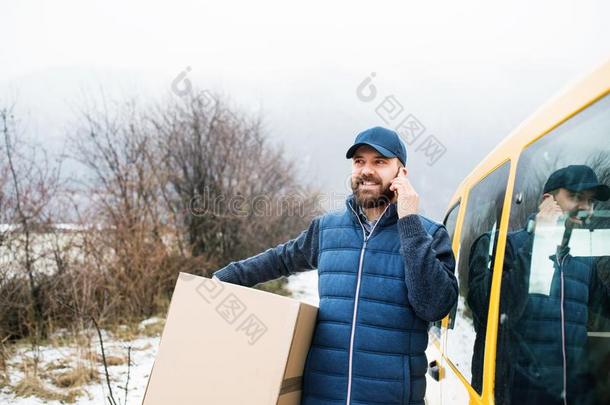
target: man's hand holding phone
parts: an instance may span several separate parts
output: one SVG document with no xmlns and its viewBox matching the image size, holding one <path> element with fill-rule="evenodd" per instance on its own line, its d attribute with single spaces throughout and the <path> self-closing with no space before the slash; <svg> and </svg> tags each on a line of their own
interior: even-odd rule
<svg viewBox="0 0 610 405">
<path fill-rule="evenodd" d="M 552 194 L 545 193 L 543 196 L 543 200 L 539 207 L 539 211 L 536 216 L 536 226 L 554 226 L 558 225 L 564 214 L 562 209 L 556 201 Z"/>
<path fill-rule="evenodd" d="M 398 176 L 391 182 L 390 191 L 395 191 L 398 217 L 401 218 L 413 214 L 417 214 L 419 206 L 419 196 L 411 184 L 407 177 L 407 169 L 403 166 L 399 171 Z"/>
</svg>

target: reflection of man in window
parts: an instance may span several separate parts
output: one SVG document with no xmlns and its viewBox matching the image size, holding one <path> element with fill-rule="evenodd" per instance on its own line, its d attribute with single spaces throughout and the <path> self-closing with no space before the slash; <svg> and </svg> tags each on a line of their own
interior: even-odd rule
<svg viewBox="0 0 610 405">
<path fill-rule="evenodd" d="M 592 379 L 587 360 L 587 327 L 589 310 L 608 311 L 610 284 L 599 264 L 608 260 L 590 255 L 578 255 L 571 251 L 570 239 L 575 230 L 588 228 L 596 201 L 607 201 L 610 197 L 610 188 L 600 183 L 592 169 L 583 165 L 574 165 L 558 170 L 551 175 L 545 184 L 538 212 L 531 215 L 525 229 L 508 233 L 502 283 L 495 387 L 497 403 L 526 404 L 558 404 L 577 403 L 581 405 L 596 403 L 600 399 L 592 390 Z M 487 314 L 481 308 L 488 308 L 488 294 L 493 264 L 489 248 L 492 235 L 488 233 L 479 237 L 472 247 L 469 264 L 470 278 L 470 289 L 467 301 L 472 310 L 477 334 L 472 362 L 473 384 L 481 382 L 486 319 Z"/>
</svg>

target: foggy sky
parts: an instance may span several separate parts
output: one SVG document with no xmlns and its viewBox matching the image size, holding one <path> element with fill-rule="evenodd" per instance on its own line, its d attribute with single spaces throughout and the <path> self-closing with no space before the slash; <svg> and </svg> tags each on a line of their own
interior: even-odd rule
<svg viewBox="0 0 610 405">
<path fill-rule="evenodd" d="M 165 2 L 86 1 L 5 1 L 0 17 L 0 106 L 16 101 L 18 116 L 26 134 L 37 142 L 53 150 L 61 150 L 66 132 L 83 97 L 101 92 L 117 100 L 136 96 L 144 102 L 166 97 L 175 78 L 189 67 L 187 78 L 197 87 L 224 93 L 242 110 L 262 114 L 273 141 L 284 145 L 288 157 L 297 163 L 295 178 L 319 186 L 325 193 L 347 193 L 345 180 L 350 166 L 344 155 L 358 131 L 377 125 L 387 126 L 375 111 L 382 100 L 391 96 L 426 127 L 422 137 L 408 147 L 410 178 L 420 193 L 425 214 L 439 221 L 457 184 L 505 136 L 554 94 L 610 57 L 610 3 L 601 1 L 508 2 L 494 5 L 487 1 L 437 2 L 281 2 L 179 1 Z M 439 139 L 447 152 L 431 167 L 424 153 L 415 149 L 429 134 Z M 366 103 L 355 94 L 359 84 L 372 74 L 377 97 Z"/>
</svg>

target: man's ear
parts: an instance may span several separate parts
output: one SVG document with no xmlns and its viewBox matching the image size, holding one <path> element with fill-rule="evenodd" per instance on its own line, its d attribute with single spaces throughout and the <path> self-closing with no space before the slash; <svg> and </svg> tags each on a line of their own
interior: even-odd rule
<svg viewBox="0 0 610 405">
<path fill-rule="evenodd" d="M 404 166 L 400 168 L 400 173 L 404 176 L 408 176 L 408 169 Z"/>
</svg>

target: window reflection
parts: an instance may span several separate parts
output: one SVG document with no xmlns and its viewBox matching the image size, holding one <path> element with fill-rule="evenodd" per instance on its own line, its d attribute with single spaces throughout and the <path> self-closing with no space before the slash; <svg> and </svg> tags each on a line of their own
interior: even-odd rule
<svg viewBox="0 0 610 405">
<path fill-rule="evenodd" d="M 459 294 L 457 306 L 450 316 L 447 345 L 447 353 L 464 377 L 471 381 L 472 387 L 481 394 L 482 382 L 483 356 L 485 344 L 485 333 L 489 303 L 489 296 L 497 235 L 508 178 L 510 163 L 506 162 L 483 179 L 470 190 L 461 235 L 460 250 L 457 267 L 458 273 Z"/>
<path fill-rule="evenodd" d="M 502 276 L 499 332 L 497 346 L 495 393 L 497 403 L 524 404 L 610 404 L 608 385 L 610 369 L 610 209 L 608 202 L 610 195 L 610 152 L 608 138 L 610 131 L 610 99 L 605 98 L 532 145 L 523 153 L 518 167 Z"/>
</svg>

